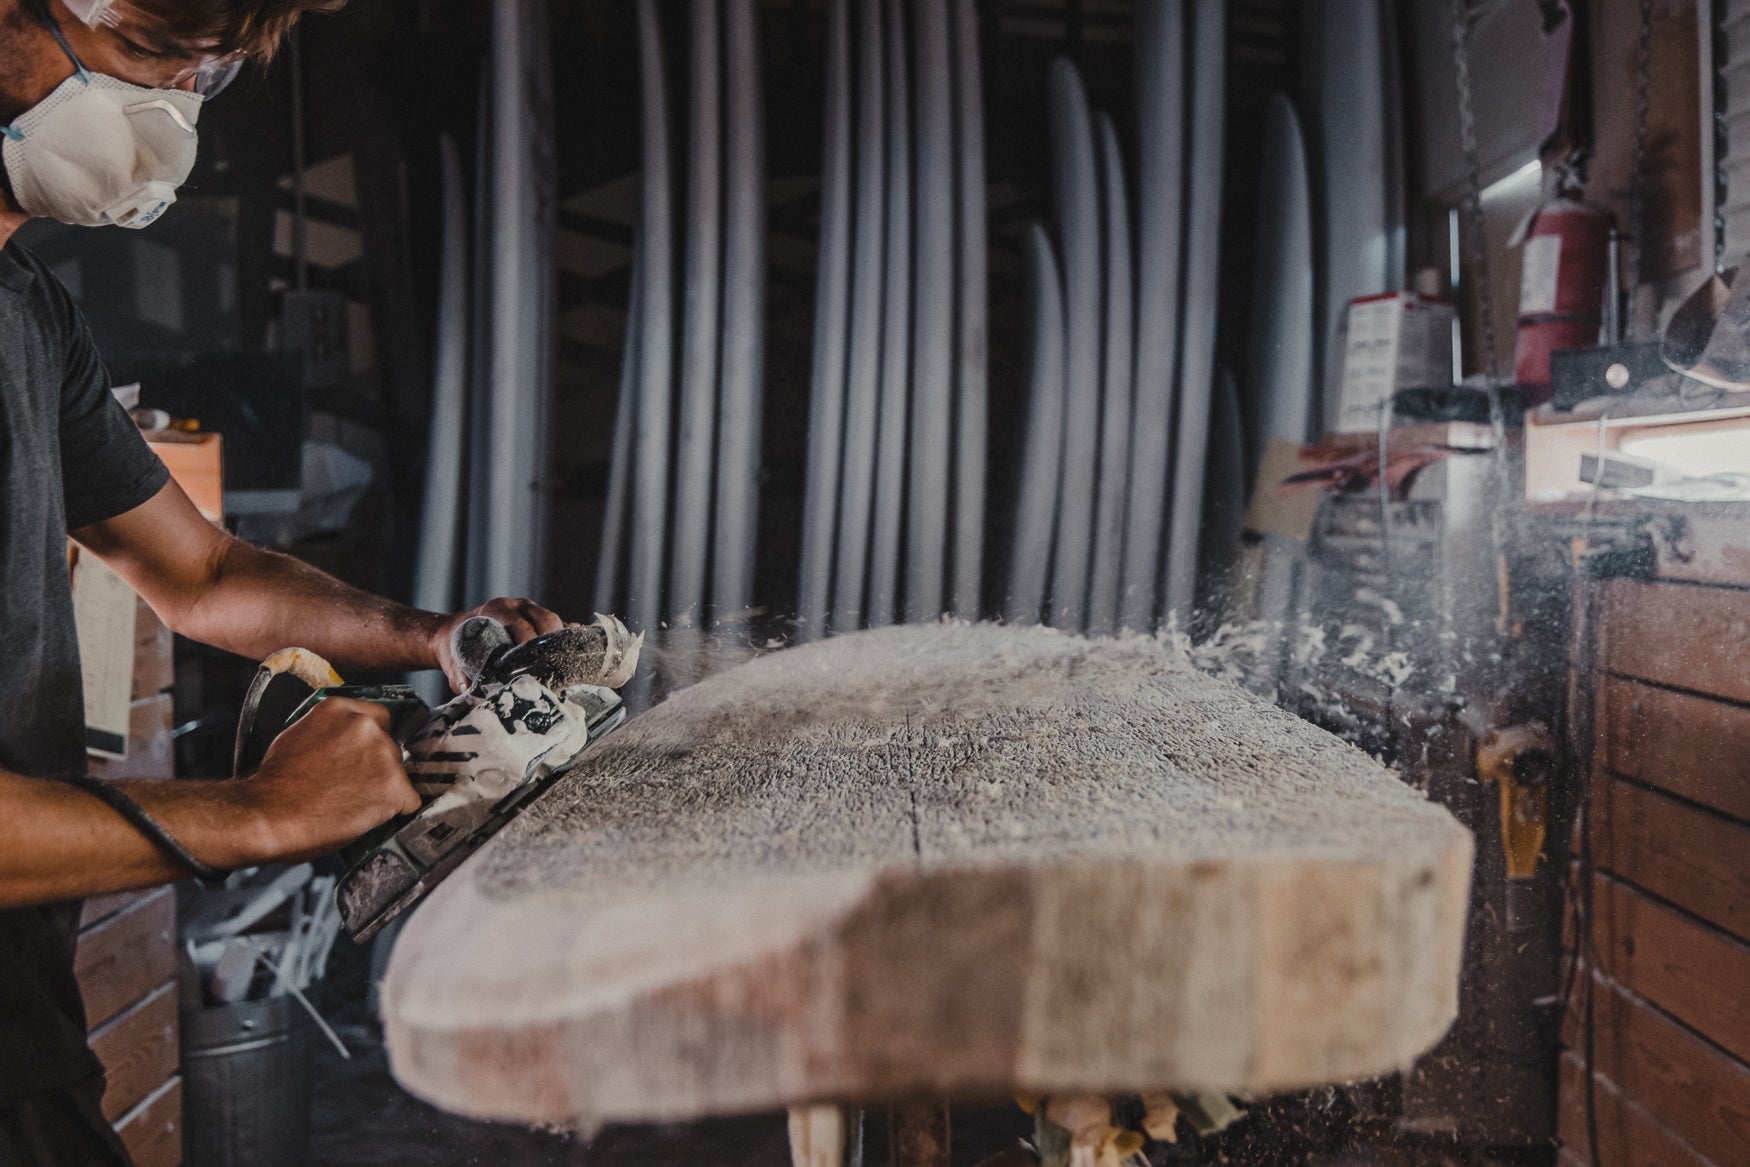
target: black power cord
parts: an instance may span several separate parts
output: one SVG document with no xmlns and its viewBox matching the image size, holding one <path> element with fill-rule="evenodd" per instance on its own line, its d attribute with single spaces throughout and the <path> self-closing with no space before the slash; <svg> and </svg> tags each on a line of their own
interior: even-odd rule
<svg viewBox="0 0 1750 1167">
<path fill-rule="evenodd" d="M 76 787 L 100 799 L 172 857 L 187 867 L 201 880 L 211 883 L 223 882 L 227 873 L 195 857 L 148 812 L 130 797 L 114 785 L 87 774 L 55 775 L 57 780 Z"/>
</svg>

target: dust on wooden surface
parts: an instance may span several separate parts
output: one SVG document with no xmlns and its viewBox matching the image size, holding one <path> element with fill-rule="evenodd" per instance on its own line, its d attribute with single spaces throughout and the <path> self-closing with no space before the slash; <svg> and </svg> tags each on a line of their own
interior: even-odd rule
<svg viewBox="0 0 1750 1167">
<path fill-rule="evenodd" d="M 1043 629 L 945 623 L 868 631 L 766 656 L 686 689 L 618 731 L 483 853 L 474 869 L 476 886 L 491 898 L 560 893 L 573 902 L 615 898 L 641 889 L 723 884 L 727 876 L 791 876 L 882 867 L 957 867 L 1125 856 L 1228 859 L 1289 855 L 1375 861 L 1419 855 L 1457 825 L 1367 756 L 1250 694 L 1199 673 L 1159 640 L 1138 637 L 1091 641 Z"/>
</svg>

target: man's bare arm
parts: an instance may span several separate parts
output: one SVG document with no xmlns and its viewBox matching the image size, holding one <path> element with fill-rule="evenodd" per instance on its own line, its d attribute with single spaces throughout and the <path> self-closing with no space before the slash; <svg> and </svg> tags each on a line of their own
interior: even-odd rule
<svg viewBox="0 0 1750 1167">
<path fill-rule="evenodd" d="M 298 860 L 328 853 L 396 814 L 416 810 L 420 802 L 402 770 L 400 748 L 388 734 L 389 712 L 378 704 L 335 699 L 322 703 L 276 739 L 253 777 L 216 782 L 121 781 L 115 785 L 148 812 L 196 859 L 224 870 L 276 860 Z M 0 772 L 0 908 L 51 902 L 150 885 L 188 876 L 186 870 L 121 815 L 89 793 L 67 783 Z"/>
<path fill-rule="evenodd" d="M 51 902 L 151 885 L 186 877 L 189 873 L 119 815 L 85 791 L 64 783 L 0 772 L 0 908 Z M 249 865 L 262 848 L 255 840 L 264 829 L 231 784 L 160 783 L 135 781 L 116 783 L 203 861 L 226 867 Z"/>
<path fill-rule="evenodd" d="M 173 481 L 151 500 L 117 517 L 72 532 L 77 540 L 118 572 L 174 631 L 255 658 L 295 644 L 320 653 L 339 669 L 386 672 L 441 667 L 458 688 L 461 677 L 449 652 L 449 630 L 472 612 L 445 616 L 413 609 L 356 590 L 291 557 L 251 547 L 205 520 Z M 125 782 L 118 784 L 198 860 L 222 868 L 312 857 L 339 848 L 393 815 L 418 809 L 419 801 L 403 771 L 399 747 L 387 733 L 388 711 L 366 703 L 331 699 L 277 737 L 255 776 L 216 783 Z M 186 875 L 179 864 L 95 795 L 63 783 L 0 772 L 0 907 L 53 901 L 143 886 Z M 475 611 L 498 618 L 519 642 L 562 625 L 556 615 L 527 600 L 496 600 Z"/>
<path fill-rule="evenodd" d="M 461 679 L 449 655 L 449 631 L 463 616 L 420 611 L 355 589 L 294 558 L 248 545 L 207 521 L 173 481 L 149 501 L 117 517 L 74 531 L 73 536 L 120 574 L 176 633 L 257 659 L 290 645 L 305 647 L 328 659 L 340 671 L 394 672 L 442 667 L 454 685 Z M 496 600 L 478 610 L 501 621 L 517 642 L 562 627 L 562 621 L 549 610 L 525 600 Z"/>
</svg>

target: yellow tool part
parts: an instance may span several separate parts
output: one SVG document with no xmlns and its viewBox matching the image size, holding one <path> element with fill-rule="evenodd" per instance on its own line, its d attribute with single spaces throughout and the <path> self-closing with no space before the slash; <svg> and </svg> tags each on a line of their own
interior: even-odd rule
<svg viewBox="0 0 1750 1167">
<path fill-rule="evenodd" d="M 1479 779 L 1498 785 L 1500 825 L 1508 878 L 1527 879 L 1535 877 L 1547 834 L 1549 806 L 1549 772 L 1553 754 L 1549 732 L 1543 725 L 1531 724 L 1493 729 L 1478 743 L 1476 760 Z"/>
<path fill-rule="evenodd" d="M 274 677 L 288 673 L 315 690 L 343 684 L 342 678 L 324 658 L 309 649 L 289 647 L 274 653 L 261 663 L 244 698 L 233 753 L 233 774 L 238 777 L 246 776 L 250 742 L 257 710 L 268 685 Z"/>
<path fill-rule="evenodd" d="M 289 673 L 313 688 L 324 688 L 343 684 L 342 679 L 326 660 L 310 650 L 296 647 L 289 647 L 276 652 L 264 660 L 259 667 L 259 673 L 263 678 Z"/>
</svg>

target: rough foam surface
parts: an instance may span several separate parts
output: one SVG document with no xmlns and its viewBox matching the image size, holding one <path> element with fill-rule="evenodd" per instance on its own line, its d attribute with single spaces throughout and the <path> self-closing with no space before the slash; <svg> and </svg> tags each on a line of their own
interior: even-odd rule
<svg viewBox="0 0 1750 1167">
<path fill-rule="evenodd" d="M 385 1015 L 396 1076 L 430 1101 L 475 1115 L 542 1120 L 673 1118 L 814 1100 L 1071 1088 L 1274 1088 L 1397 1069 L 1439 1037 L 1455 1010 L 1470 838 L 1448 815 L 1355 749 L 1225 682 L 1203 676 L 1155 639 L 1085 640 L 1046 630 L 941 623 L 859 633 L 759 658 L 702 682 L 624 726 L 440 888 L 402 934 L 385 986 Z"/>
<path fill-rule="evenodd" d="M 605 740 L 584 764 L 513 825 L 476 873 L 487 895 L 566 890 L 604 898 L 675 879 L 710 883 L 737 872 L 776 873 L 893 864 L 921 866 L 1171 851 L 1187 859 L 1280 849 L 1359 857 L 1385 846 L 1420 846 L 1427 827 L 1447 816 L 1358 751 L 1272 705 L 1200 674 L 1153 638 L 1091 641 L 1045 630 L 942 623 L 884 629 L 768 655 L 692 687 Z M 1357 803 L 1364 805 L 1371 829 L 1363 836 L 1353 829 Z"/>
</svg>

